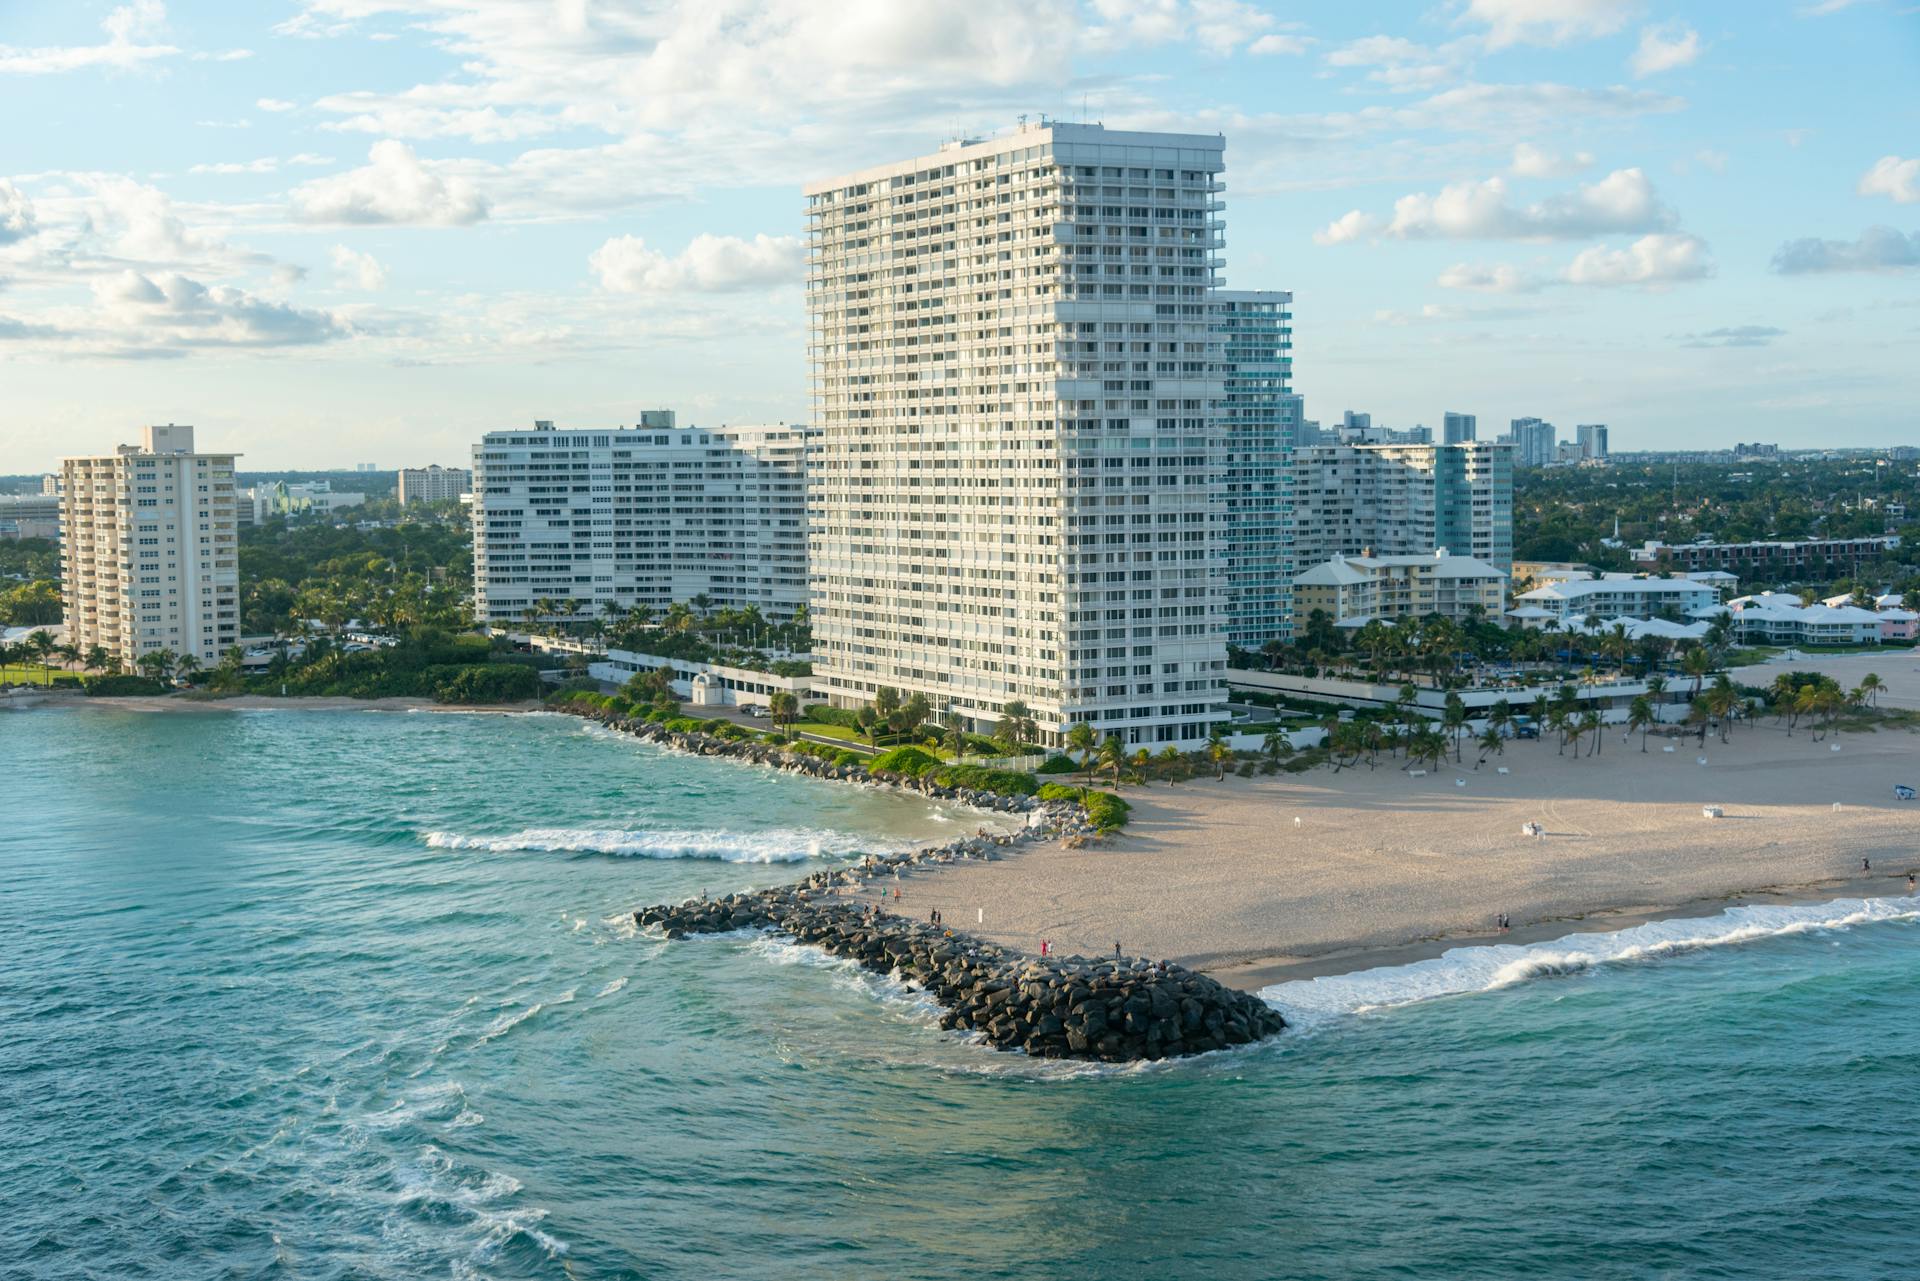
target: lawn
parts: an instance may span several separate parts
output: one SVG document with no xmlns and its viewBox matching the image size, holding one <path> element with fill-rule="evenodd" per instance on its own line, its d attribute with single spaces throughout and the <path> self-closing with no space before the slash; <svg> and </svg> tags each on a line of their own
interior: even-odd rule
<svg viewBox="0 0 1920 1281">
<path fill-rule="evenodd" d="M 42 685 L 49 682 L 50 675 L 67 674 L 65 669 L 56 667 L 44 667 L 39 664 L 0 664 L 0 685 L 15 684 L 27 684 Z"/>
</svg>

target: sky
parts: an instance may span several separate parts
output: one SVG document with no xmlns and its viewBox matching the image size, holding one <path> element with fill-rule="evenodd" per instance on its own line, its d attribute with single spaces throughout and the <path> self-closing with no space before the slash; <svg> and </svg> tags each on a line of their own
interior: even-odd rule
<svg viewBox="0 0 1920 1281">
<path fill-rule="evenodd" d="M 534 421 L 609 427 L 661 405 L 708 425 L 806 418 L 802 184 L 1009 128 L 1023 115 L 1226 136 L 1226 285 L 1294 290 L 1295 387 L 1322 422 L 1355 408 L 1391 426 L 1437 425 L 1446 409 L 1478 414 L 1484 438 L 1518 416 L 1610 424 L 1614 449 L 1716 447 L 1751 439 L 1791 446 L 1920 444 L 1920 3 L 1915 0 L 1449 0 L 1322 3 L 1240 0 L 255 0 L 248 4 L 7 0 L 0 21 L 0 472 L 29 472 L 136 438 L 141 423 L 195 423 L 203 447 L 244 451 L 246 469 L 458 464 L 482 432 Z"/>
</svg>

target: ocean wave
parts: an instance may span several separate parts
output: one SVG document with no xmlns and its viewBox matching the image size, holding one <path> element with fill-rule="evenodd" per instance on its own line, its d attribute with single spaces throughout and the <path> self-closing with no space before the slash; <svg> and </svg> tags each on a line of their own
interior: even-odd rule
<svg viewBox="0 0 1920 1281">
<path fill-rule="evenodd" d="M 1739 906 L 1713 917 L 1662 919 L 1614 932 L 1582 933 L 1532 945 L 1499 944 L 1453 948 L 1439 957 L 1403 965 L 1275 984 L 1257 993 L 1298 1028 L 1311 1028 L 1343 1016 L 1396 1007 L 1442 997 L 1494 991 L 1536 979 L 1581 973 L 1605 966 L 1645 962 L 1694 951 L 1874 923 L 1920 920 L 1920 899 L 1842 899 L 1820 904 Z"/>
<path fill-rule="evenodd" d="M 430 848 L 501 853 L 518 852 L 590 853 L 659 859 L 690 858 L 745 863 L 797 862 L 812 858 L 843 857 L 875 849 L 875 841 L 845 833 L 801 828 L 784 828 L 755 833 L 742 833 L 720 830 L 535 828 L 498 836 L 472 835 L 442 831 L 427 832 L 425 840 Z"/>
</svg>

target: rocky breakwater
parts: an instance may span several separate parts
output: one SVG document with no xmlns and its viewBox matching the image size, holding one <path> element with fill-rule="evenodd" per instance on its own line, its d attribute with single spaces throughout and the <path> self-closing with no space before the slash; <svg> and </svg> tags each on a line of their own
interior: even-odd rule
<svg viewBox="0 0 1920 1281">
<path fill-rule="evenodd" d="M 1279 1013 L 1254 997 L 1172 964 L 1134 959 L 1039 958 L 946 929 L 893 916 L 830 894 L 837 874 L 819 873 L 799 885 L 643 909 L 633 914 L 637 925 L 660 929 L 670 938 L 757 928 L 772 929 L 928 991 L 943 1005 L 942 1027 L 976 1031 L 991 1046 L 1042 1057 L 1084 1059 L 1116 1063 L 1182 1057 L 1249 1043 L 1274 1035 L 1286 1025 Z"/>
</svg>

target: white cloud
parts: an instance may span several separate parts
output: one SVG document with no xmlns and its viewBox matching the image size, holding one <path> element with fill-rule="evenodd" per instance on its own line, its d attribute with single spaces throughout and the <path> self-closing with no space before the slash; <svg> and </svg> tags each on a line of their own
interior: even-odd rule
<svg viewBox="0 0 1920 1281">
<path fill-rule="evenodd" d="M 1613 171 L 1600 181 L 1522 208 L 1509 204 L 1507 183 L 1500 177 L 1448 185 L 1437 196 L 1419 192 L 1397 200 L 1392 219 L 1380 234 L 1398 239 L 1574 239 L 1609 233 L 1652 231 L 1673 225 L 1674 213 L 1660 202 L 1642 170 L 1633 168 Z M 1378 227 L 1378 222 L 1357 209 L 1328 227 L 1318 238 L 1322 244 L 1335 244 L 1359 238 Z"/>
<path fill-rule="evenodd" d="M 1798 11 L 1803 17 L 1817 17 L 1831 15 L 1863 2 L 1863 0 L 1819 0 L 1819 2 L 1802 8 Z"/>
<path fill-rule="evenodd" d="M 1328 53 L 1325 60 L 1329 66 L 1348 68 L 1368 68 L 1368 79 L 1397 92 L 1431 89 L 1460 76 L 1470 41 L 1456 41 L 1436 49 L 1399 37 L 1376 35 L 1357 39 Z"/>
<path fill-rule="evenodd" d="M 1313 41 L 1310 37 L 1291 35 L 1270 34 L 1259 37 L 1248 46 L 1247 53 L 1254 55 L 1266 56 L 1277 55 L 1305 55 Z"/>
<path fill-rule="evenodd" d="M 244 48 L 228 49 L 230 50 L 196 52 L 190 55 L 193 61 L 234 62 L 251 59 L 255 54 L 252 50 Z"/>
<path fill-rule="evenodd" d="M 1476 264 L 1460 263 L 1445 269 L 1438 277 L 1436 283 L 1447 288 L 1489 293 L 1510 293 L 1531 292 L 1540 288 L 1542 282 L 1510 264 Z"/>
<path fill-rule="evenodd" d="M 286 163 L 291 166 L 310 167 L 326 166 L 335 163 L 334 157 L 312 153 L 302 152 L 290 157 Z"/>
<path fill-rule="evenodd" d="M 1347 243 L 1378 234 L 1380 227 L 1379 220 L 1359 210 L 1353 210 L 1332 222 L 1322 231 L 1314 234 L 1315 243 L 1328 246 Z"/>
<path fill-rule="evenodd" d="M 603 289 L 617 293 L 712 293 L 801 283 L 804 263 L 804 243 L 797 237 L 772 237 L 762 234 L 748 240 L 704 234 L 695 237 L 681 253 L 672 256 L 647 248 L 643 240 L 630 234 L 609 239 L 588 259 Z"/>
<path fill-rule="evenodd" d="M 1255 6 L 1238 0 L 1090 0 L 1090 7 L 1099 24 L 1086 30 L 1085 37 L 1093 47 L 1108 49 L 1189 41 L 1212 55 L 1227 56 L 1274 25 L 1272 17 Z"/>
<path fill-rule="evenodd" d="M 165 192 L 122 175 L 84 175 L 81 180 L 92 190 L 85 215 L 92 231 L 109 235 L 111 252 L 126 260 L 159 264 L 201 263 L 229 256 L 228 246 L 218 236 L 189 230 L 174 209 L 171 199 Z"/>
<path fill-rule="evenodd" d="M 111 10 L 101 24 L 108 41 L 97 45 L 23 48 L 0 43 L 0 74 L 55 74 L 93 67 L 105 67 L 126 70 L 150 61 L 178 54 L 180 50 L 171 45 L 139 43 L 156 35 L 165 24 L 165 9 L 160 0 L 134 0 Z"/>
<path fill-rule="evenodd" d="M 271 98 L 258 98 L 255 103 L 258 109 L 272 113 L 290 112 L 296 109 L 297 104 L 290 101 Z"/>
<path fill-rule="evenodd" d="M 1880 159 L 1860 178 L 1856 193 L 1864 196 L 1885 195 L 1902 204 L 1920 202 L 1920 158 L 1904 159 L 1895 155 L 1889 155 Z"/>
<path fill-rule="evenodd" d="M 197 164 L 190 167 L 189 172 L 195 174 L 229 175 L 238 174 L 269 174 L 277 171 L 279 163 L 277 159 L 272 157 L 266 157 L 247 162 L 222 162 Z"/>
<path fill-rule="evenodd" d="M 488 203 L 467 179 L 422 161 L 406 143 L 389 139 L 373 144 L 367 166 L 309 181 L 293 191 L 293 207 L 298 216 L 309 222 L 361 224 L 386 223 L 465 225 L 488 217 Z"/>
<path fill-rule="evenodd" d="M 127 270 L 97 279 L 92 288 L 102 316 L 115 339 L 129 343 L 146 355 L 165 349 L 207 347 L 280 347 L 320 343 L 347 336 L 348 327 L 334 314 L 269 301 L 235 287 L 206 284 L 171 271 L 152 275 Z"/>
<path fill-rule="evenodd" d="M 1690 65 L 1696 60 L 1701 49 L 1697 32 L 1678 23 L 1667 23 L 1642 28 L 1638 46 L 1630 58 L 1629 65 L 1635 76 L 1641 78 Z"/>
<path fill-rule="evenodd" d="M 1877 226 L 1866 229 L 1855 241 L 1837 241 L 1814 238 L 1803 238 L 1783 244 L 1772 259 L 1771 270 L 1783 274 L 1801 274 L 1860 271 L 1873 272 L 1905 270 L 1920 265 L 1920 232 L 1908 234 L 1889 227 Z"/>
<path fill-rule="evenodd" d="M 1594 163 L 1593 154 L 1584 151 L 1563 155 L 1548 152 L 1532 144 L 1523 142 L 1515 146 L 1510 170 L 1515 176 L 1538 178 L 1564 177 L 1585 170 Z"/>
<path fill-rule="evenodd" d="M 1678 336 L 1679 344 L 1684 347 L 1703 348 L 1758 347 L 1770 345 L 1775 338 L 1784 337 L 1787 331 L 1771 326 L 1749 324 L 1718 328 L 1700 333 L 1691 333 Z"/>
<path fill-rule="evenodd" d="M 7 179 L 0 179 L 0 246 L 23 240 L 34 234 L 37 225 L 34 207 L 26 195 Z"/>
<path fill-rule="evenodd" d="M 1610 35 L 1622 29 L 1640 8 L 1636 0 L 1470 0 L 1460 21 L 1484 23 L 1488 28 L 1486 39 L 1488 49 L 1497 50 L 1516 44 L 1562 45 L 1576 40 Z"/>
<path fill-rule="evenodd" d="M 1714 272 L 1706 243 L 1694 235 L 1682 233 L 1645 235 L 1624 249 L 1592 248 L 1580 253 L 1568 267 L 1563 278 L 1570 284 L 1611 286 L 1634 285 L 1657 287 L 1677 282 L 1705 278 Z"/>
<path fill-rule="evenodd" d="M 387 279 L 385 267 L 371 253 L 357 252 L 347 246 L 336 244 L 331 251 L 330 256 L 333 267 L 341 277 L 352 281 L 363 291 L 373 292 L 383 288 Z"/>
</svg>

